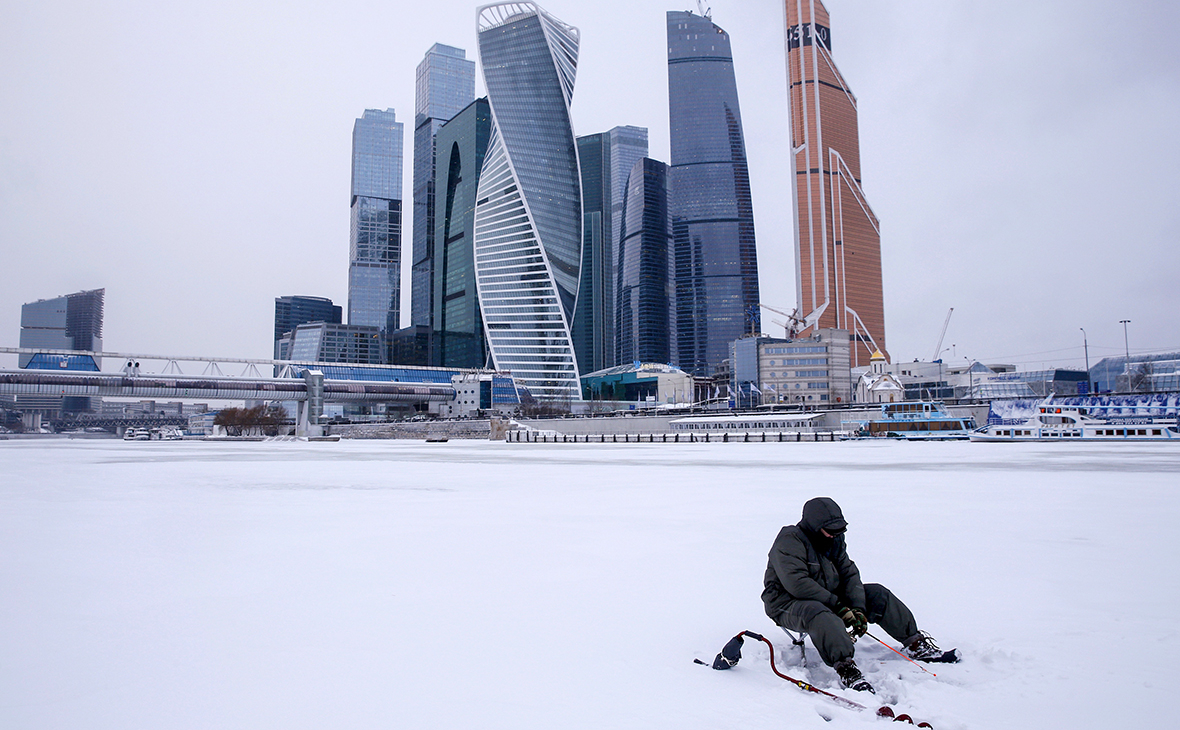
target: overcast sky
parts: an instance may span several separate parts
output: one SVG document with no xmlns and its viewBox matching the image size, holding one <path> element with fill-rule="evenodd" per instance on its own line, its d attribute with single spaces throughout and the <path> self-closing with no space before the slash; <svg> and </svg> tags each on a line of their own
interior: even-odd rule
<svg viewBox="0 0 1180 730">
<path fill-rule="evenodd" d="M 393 108 L 406 124 L 404 200 L 409 210 L 415 67 L 434 41 L 459 46 L 476 58 L 476 4 L 462 1 L 209 2 L 0 0 L 0 346 L 18 346 L 21 303 L 87 289 L 106 287 L 105 349 L 120 352 L 270 358 L 276 295 L 325 296 L 346 307 L 351 129 L 365 108 Z M 949 307 L 955 310 L 946 334 L 944 359 L 1016 363 L 1023 369 L 1083 365 L 1083 326 L 1092 360 L 1124 351 L 1123 319 L 1128 319 L 1131 352 L 1180 350 L 1180 137 L 1180 56 L 1172 36 L 1180 25 L 1180 4 L 1173 2 L 874 0 L 829 0 L 834 57 L 859 100 L 863 187 L 881 222 L 887 342 L 894 360 L 931 359 Z M 753 188 L 762 302 L 789 311 L 796 305 L 786 151 L 782 6 L 776 0 L 714 0 L 712 18 L 731 34 Z M 665 11 L 696 8 L 695 2 L 547 0 L 542 6 L 583 33 L 573 112 L 577 135 L 627 124 L 649 127 L 652 157 L 668 161 Z M 403 287 L 402 323 L 408 323 L 408 285 Z M 781 337 L 781 329 L 764 316 L 764 331 Z M 402 258 L 411 251 L 407 216 Z"/>
</svg>

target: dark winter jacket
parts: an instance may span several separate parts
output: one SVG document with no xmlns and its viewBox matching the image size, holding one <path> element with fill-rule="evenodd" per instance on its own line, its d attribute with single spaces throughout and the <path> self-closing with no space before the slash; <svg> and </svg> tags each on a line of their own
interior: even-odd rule
<svg viewBox="0 0 1180 730">
<path fill-rule="evenodd" d="M 802 520 L 796 525 L 782 527 L 770 551 L 762 595 L 767 615 L 774 620 L 796 600 L 813 600 L 832 608 L 842 605 L 864 611 L 866 606 L 864 587 L 855 563 L 848 557 L 844 534 L 828 539 L 819 532 L 822 527 L 842 528 L 846 525 L 839 507 L 831 498 L 819 497 L 808 501 L 804 507 Z"/>
</svg>

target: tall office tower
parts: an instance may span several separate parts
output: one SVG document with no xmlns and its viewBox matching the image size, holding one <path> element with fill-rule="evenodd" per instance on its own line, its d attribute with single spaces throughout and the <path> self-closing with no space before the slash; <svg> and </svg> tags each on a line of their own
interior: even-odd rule
<svg viewBox="0 0 1180 730">
<path fill-rule="evenodd" d="M 617 268 L 618 272 L 616 330 L 617 361 L 621 364 L 634 361 L 649 363 L 670 363 L 675 347 L 675 306 L 674 258 L 668 204 L 668 167 L 664 163 L 643 157 L 635 163 L 630 174 L 624 197 Z"/>
<path fill-rule="evenodd" d="M 474 100 L 475 62 L 466 59 L 465 50 L 435 43 L 426 53 L 416 72 L 415 129 L 414 145 L 411 298 L 411 325 L 431 325 L 431 318 L 434 256 L 433 250 L 435 223 L 435 136 L 441 127 Z"/>
<path fill-rule="evenodd" d="M 432 365 L 446 367 L 481 368 L 487 365 L 487 349 L 477 291 L 474 255 L 475 212 L 480 175 L 491 133 L 491 109 L 485 98 L 476 100 L 439 129 L 436 138 L 437 157 L 436 168 L 437 213 L 435 217 L 432 325 L 433 330 Z"/>
<path fill-rule="evenodd" d="M 853 339 L 852 365 L 867 363 L 875 349 L 886 352 L 879 224 L 861 188 L 857 101 L 832 58 L 829 16 L 821 0 L 786 0 L 786 45 L 789 88 L 788 109 L 796 173 L 792 175 L 798 306 L 808 329 L 840 328 L 850 331 Z"/>
<path fill-rule="evenodd" d="M 79 292 L 46 300 L 40 300 L 22 305 L 19 347 L 98 352 L 102 350 L 102 331 L 104 312 L 105 288 Z M 64 396 L 30 397 L 20 396 L 21 406 L 48 411 L 83 412 L 91 410 L 92 399 L 84 396 Z M 101 369 L 101 358 L 50 357 L 21 353 L 18 357 L 18 367 L 56 367 L 87 370 Z"/>
<path fill-rule="evenodd" d="M 280 343 L 284 342 L 284 335 L 293 332 L 298 325 L 314 322 L 323 322 L 333 324 L 342 324 L 342 308 L 326 298 L 305 296 L 284 296 L 275 298 L 275 324 L 274 328 L 275 358 L 280 360 L 287 359 L 288 352 Z"/>
<path fill-rule="evenodd" d="M 40 300 L 22 305 L 19 347 L 24 348 L 36 348 L 85 351 L 101 351 L 105 289 L 80 292 L 50 299 Z M 34 356 L 30 354 L 20 354 L 18 358 L 18 367 L 25 368 Z"/>
<path fill-rule="evenodd" d="M 384 335 L 399 329 L 402 197 L 403 124 L 396 122 L 393 108 L 383 111 L 369 109 L 355 122 L 353 136 L 348 324 L 377 327 Z"/>
<path fill-rule="evenodd" d="M 755 236 L 748 170 L 729 35 L 709 18 L 686 11 L 669 11 L 667 18 L 671 158 L 670 201 L 676 257 L 678 366 L 694 375 L 711 375 L 729 354 L 729 343 L 746 333 L 746 312 L 759 305 Z"/>
<path fill-rule="evenodd" d="M 580 372 L 589 373 L 615 365 L 615 292 L 617 285 L 615 266 L 618 254 L 622 201 L 628 176 L 636 161 L 647 156 L 647 128 L 623 126 L 601 133 L 577 138 L 583 197 L 583 243 L 580 285 L 571 331 Z"/>
<path fill-rule="evenodd" d="M 491 355 L 497 369 L 511 371 L 516 381 L 539 400 L 580 399 L 581 389 L 569 328 L 578 292 L 582 242 L 582 201 L 577 149 L 570 116 L 579 45 L 579 32 L 530 2 L 512 2 L 485 6 L 478 11 L 479 54 L 492 113 L 493 128 L 478 187 L 475 220 L 475 262 L 480 304 Z"/>
</svg>

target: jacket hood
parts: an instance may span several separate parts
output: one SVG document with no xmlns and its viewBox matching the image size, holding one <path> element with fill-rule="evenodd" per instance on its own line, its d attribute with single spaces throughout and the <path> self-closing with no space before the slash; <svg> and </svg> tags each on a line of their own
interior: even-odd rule
<svg viewBox="0 0 1180 730">
<path fill-rule="evenodd" d="M 797 525 L 807 533 L 818 534 L 821 528 L 830 530 L 842 530 L 846 528 L 848 523 L 843 517 L 841 509 L 835 501 L 828 497 L 817 497 L 806 502 L 803 508 L 802 519 Z"/>
</svg>

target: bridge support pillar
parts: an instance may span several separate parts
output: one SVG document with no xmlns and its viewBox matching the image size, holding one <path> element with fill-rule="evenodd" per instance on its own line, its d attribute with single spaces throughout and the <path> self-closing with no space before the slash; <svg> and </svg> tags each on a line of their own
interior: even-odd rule
<svg viewBox="0 0 1180 730">
<path fill-rule="evenodd" d="M 319 423 L 323 412 L 324 394 L 324 376 L 321 371 L 313 370 L 305 370 L 303 374 L 307 389 L 307 399 L 297 403 L 296 438 L 318 437 L 323 435 L 323 426 Z"/>
</svg>

